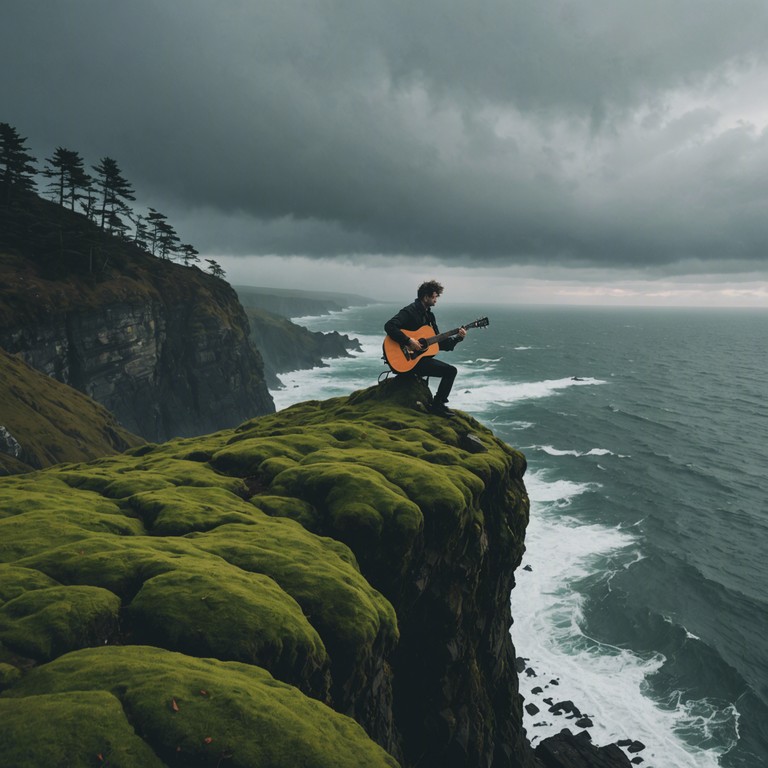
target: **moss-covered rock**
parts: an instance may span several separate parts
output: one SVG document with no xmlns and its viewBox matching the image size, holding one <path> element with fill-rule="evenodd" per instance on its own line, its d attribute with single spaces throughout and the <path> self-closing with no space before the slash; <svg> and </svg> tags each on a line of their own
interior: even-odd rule
<svg viewBox="0 0 768 768">
<path fill-rule="evenodd" d="M 163 765 L 214 766 L 224 763 L 235 768 L 294 768 L 298 765 L 334 768 L 396 768 L 397 763 L 369 739 L 360 726 L 321 703 L 305 697 L 296 689 L 273 679 L 266 671 L 249 665 L 194 658 L 151 647 L 134 646 L 91 649 L 68 654 L 32 672 L 0 700 L 0 712 L 7 741 L 15 745 L 17 758 L 12 764 L 20 768 L 44 765 L 98 765 L 99 754 L 112 765 L 143 766 Z M 40 744 L 39 729 L 48 736 Z M 75 734 L 66 735 L 68 726 Z"/>
<path fill-rule="evenodd" d="M 0 661 L 13 666 L 21 677 L 5 676 L 3 700 L 38 698 L 49 711 L 53 730 L 67 723 L 67 699 L 87 690 L 119 702 L 127 719 L 158 758 L 200 766 L 226 757 L 250 765 L 308 764 L 345 764 L 333 751 L 342 732 L 355 744 L 363 737 L 323 703 L 359 721 L 371 737 L 408 766 L 429 743 L 430 764 L 486 765 L 499 742 L 526 763 L 509 637 L 509 591 L 522 551 L 528 504 L 522 480 L 526 460 L 467 415 L 446 421 L 423 412 L 424 385 L 413 377 L 400 377 L 381 386 L 323 402 L 310 401 L 214 434 L 140 447 L 86 464 L 60 465 L 29 476 L 0 480 Z M 215 689 L 227 723 L 218 734 L 200 734 L 221 715 L 198 690 Z M 268 692 L 278 713 L 285 704 L 306 712 L 307 721 L 261 711 Z M 130 761 L 136 747 L 116 723 L 114 751 Z M 382 755 L 368 742 L 364 750 L 349 764 L 377 764 Z M 87 749 L 102 752 L 88 725 Z M 266 736 L 246 735 L 239 718 Z M 187 722 L 176 716 L 187 710 L 196 714 Z"/>
</svg>

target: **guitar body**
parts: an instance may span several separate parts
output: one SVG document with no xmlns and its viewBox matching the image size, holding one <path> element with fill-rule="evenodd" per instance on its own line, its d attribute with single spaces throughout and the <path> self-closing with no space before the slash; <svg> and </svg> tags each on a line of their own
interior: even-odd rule
<svg viewBox="0 0 768 768">
<path fill-rule="evenodd" d="M 420 351 L 413 351 L 400 344 L 390 337 L 386 336 L 383 343 L 383 353 L 389 367 L 396 373 L 404 373 L 413 369 L 422 357 L 436 355 L 439 350 L 439 343 L 435 342 L 427 345 L 425 349 Z M 425 341 L 434 337 L 434 329 L 429 325 L 425 325 L 415 331 L 411 331 L 403 329 L 403 333 L 410 338 Z"/>
<path fill-rule="evenodd" d="M 399 343 L 387 335 L 383 343 L 383 357 L 393 372 L 398 373 L 404 373 L 413 369 L 424 356 L 433 356 L 438 353 L 440 342 L 458 333 L 459 328 L 434 336 L 434 329 L 429 325 L 425 325 L 414 331 L 401 329 L 404 335 L 411 339 L 417 339 L 422 345 L 422 350 L 412 351 L 406 346 Z M 483 328 L 489 326 L 489 321 L 487 317 L 466 324 L 462 327 L 467 330 L 471 328 Z"/>
</svg>

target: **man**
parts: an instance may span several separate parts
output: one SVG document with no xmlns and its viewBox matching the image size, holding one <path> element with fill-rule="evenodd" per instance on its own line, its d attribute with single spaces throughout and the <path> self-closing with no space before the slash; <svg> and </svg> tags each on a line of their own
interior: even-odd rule
<svg viewBox="0 0 768 768">
<path fill-rule="evenodd" d="M 388 336 L 401 345 L 407 345 L 413 352 L 422 349 L 420 342 L 407 336 L 402 330 L 415 331 L 426 325 L 433 327 L 436 336 L 440 334 L 432 310 L 443 291 L 443 286 L 434 280 L 422 283 L 418 288 L 416 300 L 403 308 L 385 324 L 385 330 Z M 455 367 L 431 356 L 423 356 L 412 370 L 417 376 L 435 377 L 441 380 L 429 411 L 434 414 L 447 417 L 453 415 L 446 405 L 457 371 Z M 466 336 L 466 329 L 459 328 L 457 334 L 439 342 L 439 350 L 450 351 Z"/>
</svg>

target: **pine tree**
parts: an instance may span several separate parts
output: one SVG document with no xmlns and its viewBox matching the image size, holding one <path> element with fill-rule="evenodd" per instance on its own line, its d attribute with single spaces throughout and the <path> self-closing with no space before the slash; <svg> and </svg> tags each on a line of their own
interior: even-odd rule
<svg viewBox="0 0 768 768">
<path fill-rule="evenodd" d="M 106 223 L 110 224 L 109 231 L 113 231 L 110 223 L 115 221 L 114 217 L 119 218 L 119 214 L 130 214 L 130 209 L 125 201 L 135 199 L 131 185 L 123 176 L 115 160 L 105 156 L 97 166 L 93 167 L 97 174 L 97 184 L 101 192 L 100 226 L 104 231 Z"/>
<path fill-rule="evenodd" d="M 36 158 L 28 152 L 25 143 L 27 139 L 19 135 L 16 129 L 7 123 L 0 122 L 0 189 L 2 193 L 1 199 L 6 204 L 10 202 L 15 191 L 20 190 L 31 192 L 35 190 L 34 176 L 36 172 L 35 166 Z"/>
<path fill-rule="evenodd" d="M 45 160 L 48 165 L 43 171 L 43 175 L 56 180 L 49 187 L 55 191 L 59 200 L 59 204 L 63 206 L 66 198 L 69 204 L 70 209 L 74 210 L 76 202 L 84 197 L 83 192 L 87 193 L 88 189 L 92 182 L 91 177 L 84 171 L 84 161 L 78 152 L 66 149 L 58 146 L 52 157 Z"/>
<path fill-rule="evenodd" d="M 192 264 L 200 261 L 199 257 L 199 251 L 190 244 L 181 244 L 178 249 L 181 255 L 182 260 L 185 266 L 191 266 Z"/>
<path fill-rule="evenodd" d="M 211 275 L 220 279 L 224 279 L 226 273 L 222 267 L 215 260 L 211 259 L 204 259 L 209 265 L 208 270 Z"/>
</svg>

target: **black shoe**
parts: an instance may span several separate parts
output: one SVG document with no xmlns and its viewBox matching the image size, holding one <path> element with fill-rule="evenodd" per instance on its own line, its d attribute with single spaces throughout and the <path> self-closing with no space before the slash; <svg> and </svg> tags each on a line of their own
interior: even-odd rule
<svg viewBox="0 0 768 768">
<path fill-rule="evenodd" d="M 449 418 L 455 416 L 454 412 L 449 409 L 444 403 L 438 402 L 433 402 L 429 409 L 429 412 L 434 415 Z"/>
</svg>

